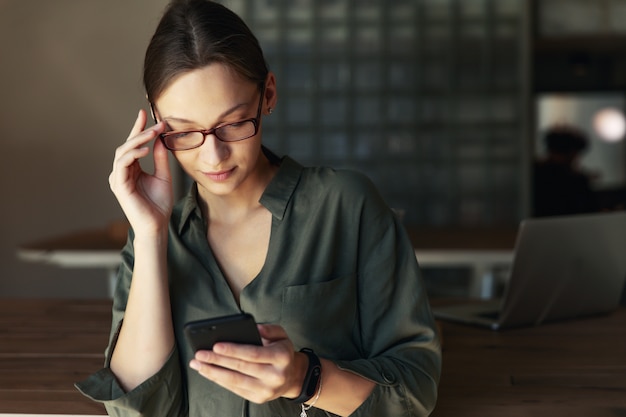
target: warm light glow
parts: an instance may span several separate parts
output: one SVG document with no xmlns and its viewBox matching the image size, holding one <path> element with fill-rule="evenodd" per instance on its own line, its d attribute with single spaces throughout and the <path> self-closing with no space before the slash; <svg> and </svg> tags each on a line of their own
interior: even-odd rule
<svg viewBox="0 0 626 417">
<path fill-rule="evenodd" d="M 626 132 L 626 120 L 622 111 L 614 108 L 605 108 L 595 113 L 593 120 L 593 125 L 596 132 L 600 137 L 602 139 L 609 142 L 616 142 L 622 140 Z"/>
</svg>

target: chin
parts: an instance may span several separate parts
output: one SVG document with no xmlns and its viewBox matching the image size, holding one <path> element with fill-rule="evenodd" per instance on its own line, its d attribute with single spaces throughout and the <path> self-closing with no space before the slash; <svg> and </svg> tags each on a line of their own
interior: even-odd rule
<svg viewBox="0 0 626 417">
<path fill-rule="evenodd" d="M 230 182 L 230 181 L 222 183 L 208 182 L 198 182 L 199 187 L 201 187 L 204 191 L 213 195 L 220 196 L 226 196 L 232 193 L 235 189 L 234 183 Z"/>
</svg>

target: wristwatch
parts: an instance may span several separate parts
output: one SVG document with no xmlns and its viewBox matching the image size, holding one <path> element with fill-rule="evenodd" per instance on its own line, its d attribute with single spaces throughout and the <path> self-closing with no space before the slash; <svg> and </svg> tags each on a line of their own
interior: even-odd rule
<svg viewBox="0 0 626 417">
<path fill-rule="evenodd" d="M 321 376 L 321 364 L 319 359 L 312 349 L 304 348 L 299 351 L 305 353 L 308 357 L 309 361 L 301 392 L 299 396 L 289 400 L 299 403 L 304 403 L 311 399 L 315 395 Z"/>
</svg>

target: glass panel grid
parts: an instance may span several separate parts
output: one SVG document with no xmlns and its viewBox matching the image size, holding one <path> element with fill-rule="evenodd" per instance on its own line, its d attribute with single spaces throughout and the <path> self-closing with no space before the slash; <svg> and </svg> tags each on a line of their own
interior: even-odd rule
<svg viewBox="0 0 626 417">
<path fill-rule="evenodd" d="M 270 66 L 277 76 L 279 103 L 273 115 L 264 119 L 265 143 L 280 154 L 288 153 L 303 163 L 359 169 L 370 177 L 392 207 L 405 211 L 404 223 L 415 225 L 487 225 L 516 223 L 522 211 L 521 151 L 524 100 L 521 50 L 525 21 L 524 0 L 317 0 L 232 0 L 225 2 L 241 15 L 258 37 Z"/>
</svg>

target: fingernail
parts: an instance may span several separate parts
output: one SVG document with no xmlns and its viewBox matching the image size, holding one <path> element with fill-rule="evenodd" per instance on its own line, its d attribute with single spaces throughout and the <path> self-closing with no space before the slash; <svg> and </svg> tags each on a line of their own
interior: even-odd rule
<svg viewBox="0 0 626 417">
<path fill-rule="evenodd" d="M 189 364 L 190 368 L 196 370 L 197 372 L 200 368 L 200 366 L 199 364 L 196 360 L 191 360 Z"/>
</svg>

